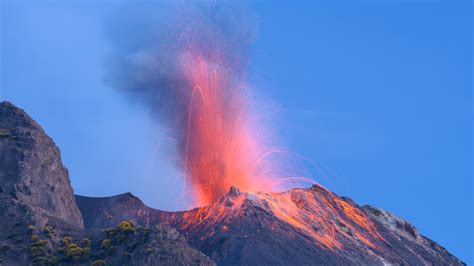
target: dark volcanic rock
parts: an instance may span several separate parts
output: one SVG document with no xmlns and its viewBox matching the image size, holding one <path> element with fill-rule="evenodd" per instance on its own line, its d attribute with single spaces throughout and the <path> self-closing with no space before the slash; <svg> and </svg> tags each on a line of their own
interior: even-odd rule
<svg viewBox="0 0 474 266">
<path fill-rule="evenodd" d="M 128 192 L 117 196 L 97 198 L 99 197 L 89 197 L 76 195 L 76 200 L 79 208 L 83 214 L 84 224 L 86 228 L 106 228 L 115 225 L 124 220 L 134 220 L 139 224 L 143 226 L 148 226 L 156 224 L 157 218 L 147 216 L 148 213 L 160 214 L 164 212 L 157 210 L 148 207 L 137 197 Z"/>
<path fill-rule="evenodd" d="M 66 168 L 62 165 L 59 150 L 38 124 L 34 121 L 22 110 L 7 102 L 1 102 L 0 108 L 0 265 L 62 265 L 66 264 L 83 265 L 108 265 L 214 265 L 215 263 L 205 255 L 189 246 L 184 238 L 175 230 L 168 226 L 160 225 L 144 228 L 131 222 L 119 220 L 106 230 L 90 230 L 84 229 L 82 216 L 77 206 Z"/>
<path fill-rule="evenodd" d="M 462 262 L 436 243 L 423 236 L 409 223 L 385 211 L 368 206 L 360 207 L 347 198 L 342 198 L 319 186 L 308 189 L 295 189 L 282 193 L 260 193 L 255 195 L 241 192 L 234 188 L 218 202 L 213 205 L 182 212 L 164 212 L 147 207 L 136 197 L 128 193 L 112 197 L 96 198 L 77 196 L 78 205 L 83 213 L 86 226 L 95 227 L 107 227 L 122 219 L 131 219 L 141 224 L 150 226 L 154 224 L 167 223 L 185 235 L 190 245 L 208 255 L 220 265 L 378 265 L 390 264 L 399 265 L 463 265 Z M 330 225 L 335 225 L 334 239 L 340 243 L 341 247 L 332 248 L 322 245 L 311 236 L 312 232 L 297 227 L 302 219 L 295 222 L 290 219 L 284 219 L 285 215 L 293 216 L 288 199 L 302 210 L 298 215 L 306 215 L 319 211 L 312 209 L 315 202 L 324 202 L 331 211 L 329 217 L 322 211 L 321 216 L 326 216 L 327 220 L 315 221 L 311 228 L 316 234 L 323 231 Z M 372 224 L 380 236 L 367 234 L 367 239 L 374 244 L 366 243 L 356 234 L 364 234 L 364 229 L 348 217 L 356 214 L 365 218 Z M 286 203 L 282 214 L 272 205 Z"/>
<path fill-rule="evenodd" d="M 421 235 L 414 226 L 390 213 L 370 206 L 361 207 L 348 198 L 341 197 L 317 185 L 307 189 L 294 189 L 280 193 L 244 193 L 235 188 L 213 205 L 180 212 L 164 212 L 147 207 L 141 200 L 129 193 L 112 197 L 98 198 L 78 196 L 74 197 L 67 171 L 61 163 L 59 150 L 36 122 L 31 119 L 25 112 L 6 102 L 1 102 L 0 110 L 0 265 L 61 265 L 65 264 L 86 265 L 179 265 L 215 265 L 211 258 L 220 265 L 320 265 L 464 265 L 461 261 L 433 241 Z"/>
<path fill-rule="evenodd" d="M 49 217 L 55 217 L 79 228 L 83 228 L 82 216 L 76 205 L 74 196 L 66 168 L 62 165 L 59 151 L 52 139 L 47 136 L 41 127 L 22 110 L 7 102 L 1 102 L 0 107 L 0 182 L 1 186 L 0 197 L 2 198 L 3 208 L 11 207 L 13 202 L 24 207 L 35 221 L 43 225 L 47 223 Z"/>
<path fill-rule="evenodd" d="M 82 231 L 83 225 L 82 216 L 77 206 L 66 168 L 62 165 L 59 151 L 52 140 L 45 133 L 41 127 L 22 110 L 7 102 L 0 102 L 0 109 L 0 243 L 0 262 L 7 264 L 27 264 L 31 256 L 26 248 L 34 231 L 32 228 L 42 228 L 48 225 L 62 228 L 63 232 L 74 233 Z"/>
</svg>

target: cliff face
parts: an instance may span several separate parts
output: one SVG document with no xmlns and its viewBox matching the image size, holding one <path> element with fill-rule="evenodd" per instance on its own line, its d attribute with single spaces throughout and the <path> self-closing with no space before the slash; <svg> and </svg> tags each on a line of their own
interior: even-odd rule
<svg viewBox="0 0 474 266">
<path fill-rule="evenodd" d="M 73 190 L 70 183 L 67 170 L 62 164 L 59 151 L 52 139 L 47 136 L 41 127 L 22 110 L 7 102 L 1 102 L 0 108 L 0 177 L 2 202 L 11 201 L 27 207 L 36 221 L 43 224 L 47 222 L 48 216 L 60 219 L 78 228 L 83 228 L 82 216 L 76 205 Z"/>
<path fill-rule="evenodd" d="M 59 150 L 51 138 L 47 136 L 41 127 L 22 110 L 7 102 L 0 102 L 0 265 L 62 265 L 66 264 L 87 265 L 94 263 L 98 265 L 112 264 L 117 265 L 214 265 L 213 261 L 200 252 L 190 247 L 182 236 L 175 230 L 166 226 L 158 225 L 146 228 L 139 226 L 135 223 L 119 221 L 106 230 L 88 230 L 84 228 L 82 215 L 77 205 L 67 170 L 62 164 Z"/>
<path fill-rule="evenodd" d="M 96 198 L 73 195 L 67 171 L 61 162 L 59 150 L 38 124 L 22 110 L 7 102 L 1 102 L 0 107 L 0 265 L 57 264 L 94 265 L 214 265 L 216 261 L 220 265 L 394 265 L 464 265 L 461 261 L 433 241 L 421 235 L 413 225 L 386 211 L 370 206 L 361 206 L 318 185 L 305 189 L 294 189 L 280 193 L 246 193 L 233 188 L 223 197 L 212 205 L 181 212 L 165 212 L 148 207 L 138 198 L 129 193 L 112 197 Z"/>
</svg>

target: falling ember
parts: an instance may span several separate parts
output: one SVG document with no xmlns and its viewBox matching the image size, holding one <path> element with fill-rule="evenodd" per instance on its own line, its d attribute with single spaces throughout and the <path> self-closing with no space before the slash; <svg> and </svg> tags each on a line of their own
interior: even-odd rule
<svg viewBox="0 0 474 266">
<path fill-rule="evenodd" d="M 210 60 L 195 52 L 190 51 L 186 53 L 183 65 L 191 95 L 187 112 L 186 131 L 182 153 L 184 171 L 194 190 L 198 205 L 208 205 L 215 202 L 228 191 L 231 186 L 236 186 L 248 192 L 271 191 L 273 180 L 268 175 L 272 172 L 265 168 L 266 157 L 272 152 L 264 149 L 256 134 L 256 128 L 252 128 L 252 123 L 248 107 L 248 87 L 243 83 L 235 82 L 230 74 L 232 69 L 224 68 L 218 54 Z"/>
<path fill-rule="evenodd" d="M 287 192 L 275 193 L 251 193 L 241 192 L 233 187 L 228 194 L 212 205 L 177 213 L 161 213 L 160 220 L 177 228 L 186 235 L 200 231 L 201 241 L 220 233 L 232 233 L 239 234 L 241 227 L 246 228 L 260 224 L 265 228 L 271 228 L 273 234 L 283 234 L 291 239 L 291 229 L 285 228 L 285 224 L 290 226 L 314 241 L 318 245 L 326 249 L 343 249 L 346 243 L 354 241 L 371 248 L 381 250 L 385 240 L 379 233 L 374 224 L 363 211 L 351 203 L 340 198 L 336 195 L 318 185 L 313 185 L 312 189 L 293 189 Z M 253 216 L 250 210 L 257 210 L 258 215 Z M 256 221 L 253 217 L 258 217 Z"/>
<path fill-rule="evenodd" d="M 273 137 L 263 125 L 261 118 L 266 116 L 256 111 L 261 104 L 256 102 L 252 88 L 246 81 L 246 51 L 252 35 L 242 31 L 244 19 L 232 15 L 239 14 L 234 10 L 223 15 L 214 14 L 211 8 L 182 14 L 183 23 L 176 21 L 176 27 L 167 28 L 165 36 L 146 41 L 147 45 L 139 45 L 134 49 L 126 48 L 127 53 L 120 61 L 114 74 L 116 86 L 149 105 L 160 122 L 171 129 L 167 131 L 176 144 L 178 164 L 183 173 L 184 187 L 183 195 L 192 197 L 194 206 L 205 206 L 162 219 L 166 222 L 177 225 L 183 230 L 208 224 L 209 236 L 215 233 L 214 227 L 220 226 L 223 233 L 233 228 L 226 222 L 241 217 L 241 207 L 248 202 L 248 196 L 285 224 L 297 229 L 325 248 L 339 249 L 344 247 L 344 239 L 351 238 L 374 249 L 382 239 L 371 220 L 359 209 L 323 189 L 322 196 L 315 196 L 314 191 L 272 193 L 284 189 L 284 184 L 290 181 L 308 180 L 302 177 L 296 177 L 286 170 L 286 164 L 279 159 L 288 154 L 284 150 L 269 144 Z M 246 192 L 246 196 L 240 195 L 230 205 L 220 202 L 232 186 Z"/>
</svg>

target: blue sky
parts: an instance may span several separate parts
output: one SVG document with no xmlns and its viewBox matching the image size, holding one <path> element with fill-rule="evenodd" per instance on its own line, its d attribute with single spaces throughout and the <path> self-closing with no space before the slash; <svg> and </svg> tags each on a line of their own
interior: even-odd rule
<svg viewBox="0 0 474 266">
<path fill-rule="evenodd" d="M 280 123 L 285 142 L 295 151 L 324 165 L 327 179 L 319 180 L 320 174 L 310 167 L 307 173 L 339 194 L 349 196 L 361 204 L 370 204 L 390 211 L 413 223 L 421 232 L 439 243 L 468 263 L 472 262 L 473 217 L 472 180 L 472 58 L 472 5 L 466 1 L 407 1 L 378 3 L 370 1 L 306 2 L 276 2 L 260 1 L 247 3 L 258 19 L 258 36 L 254 47 L 250 78 L 267 96 L 281 106 Z M 104 83 L 104 64 L 111 45 L 105 35 L 105 21 L 112 10 L 124 4 L 111 3 L 99 5 L 84 1 L 68 2 L 51 1 L 47 2 L 1 1 L 0 78 L 0 99 L 9 100 L 28 111 L 54 139 L 61 151 L 76 193 L 93 196 L 105 196 L 130 191 L 152 206 L 163 209 L 177 209 L 176 199 L 181 183 L 176 170 L 167 162 L 152 154 L 163 130 L 149 119 L 148 110 L 131 103 Z"/>
</svg>

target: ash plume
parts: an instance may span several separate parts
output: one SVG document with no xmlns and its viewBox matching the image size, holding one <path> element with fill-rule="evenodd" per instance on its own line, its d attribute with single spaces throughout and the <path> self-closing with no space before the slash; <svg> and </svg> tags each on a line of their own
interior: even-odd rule
<svg viewBox="0 0 474 266">
<path fill-rule="evenodd" d="M 213 203 L 233 186 L 237 186 L 247 191 L 272 190 L 275 182 L 274 166 L 270 167 L 269 158 L 278 151 L 267 146 L 260 127 L 259 114 L 253 113 L 254 100 L 251 89 L 246 80 L 249 52 L 256 35 L 256 25 L 254 17 L 241 6 L 228 2 L 221 4 L 205 2 L 199 4 L 168 6 L 166 12 L 155 13 L 149 10 L 140 10 L 136 13 L 127 11 L 126 22 L 118 21 L 112 41 L 115 46 L 115 54 L 107 72 L 107 81 L 115 88 L 131 99 L 150 108 L 154 117 L 169 129 L 176 144 L 180 165 L 186 180 L 191 186 L 195 201 L 200 205 Z"/>
<path fill-rule="evenodd" d="M 106 71 L 106 79 L 107 83 L 133 100 L 150 107 L 167 123 L 176 118 L 172 115 L 184 115 L 187 108 L 182 106 L 183 100 L 190 97 L 187 81 L 181 65 L 186 59 L 189 46 L 193 46 L 193 50 L 199 50 L 204 58 L 210 61 L 217 53 L 226 55 L 217 67 L 222 68 L 232 68 L 232 78 L 239 79 L 245 74 L 245 66 L 248 61 L 249 52 L 256 35 L 256 25 L 255 18 L 243 7 L 234 3 L 217 4 L 205 1 L 198 4 L 177 5 L 165 4 L 161 6 L 147 5 L 124 11 L 112 21 L 110 40 L 113 50 L 113 55 L 110 59 Z"/>
</svg>

